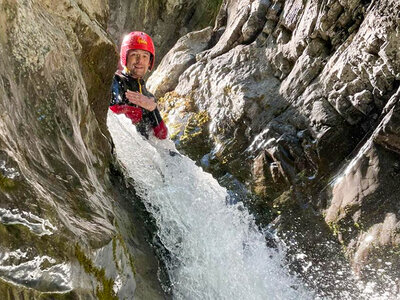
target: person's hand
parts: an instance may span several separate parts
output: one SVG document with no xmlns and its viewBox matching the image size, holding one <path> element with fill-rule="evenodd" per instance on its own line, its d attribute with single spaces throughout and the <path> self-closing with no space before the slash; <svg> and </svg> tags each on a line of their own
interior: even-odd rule
<svg viewBox="0 0 400 300">
<path fill-rule="evenodd" d="M 125 94 L 129 102 L 130 101 L 132 103 L 137 105 L 149 111 L 152 111 L 156 109 L 157 105 L 153 98 L 148 97 L 140 93 L 127 90 L 127 92 Z"/>
</svg>

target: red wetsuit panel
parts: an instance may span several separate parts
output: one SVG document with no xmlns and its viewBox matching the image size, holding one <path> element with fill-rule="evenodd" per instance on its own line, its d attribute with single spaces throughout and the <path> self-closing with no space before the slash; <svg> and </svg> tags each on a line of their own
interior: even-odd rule
<svg viewBox="0 0 400 300">
<path fill-rule="evenodd" d="M 129 105 L 124 104 L 122 105 L 114 105 L 110 106 L 110 108 L 114 113 L 119 114 L 123 114 L 130 119 L 134 125 L 142 120 L 142 109 L 138 107 L 136 107 Z"/>
</svg>

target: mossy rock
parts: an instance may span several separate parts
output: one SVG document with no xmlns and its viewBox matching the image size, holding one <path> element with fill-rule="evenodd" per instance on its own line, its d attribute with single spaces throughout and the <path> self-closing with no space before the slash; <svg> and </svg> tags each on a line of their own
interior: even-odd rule
<svg viewBox="0 0 400 300">
<path fill-rule="evenodd" d="M 80 264 L 84 269 L 86 273 L 92 275 L 99 283 L 96 289 L 96 295 L 99 300 L 118 300 L 118 298 L 113 290 L 114 280 L 106 277 L 104 268 L 100 268 L 94 265 L 93 261 L 85 255 L 85 254 L 78 244 L 76 244 L 75 249 L 75 255 L 77 259 Z"/>
<path fill-rule="evenodd" d="M 116 265 L 118 271 L 121 271 L 120 267 L 117 262 L 117 252 L 116 254 L 117 246 L 117 242 L 119 242 L 121 247 L 122 247 L 125 255 L 129 260 L 130 267 L 133 274 L 136 275 L 136 270 L 133 257 L 129 251 L 127 246 L 121 234 L 119 234 L 112 238 L 113 254 L 113 258 Z"/>
<path fill-rule="evenodd" d="M 387 291 L 388 287 L 396 288 L 392 291 L 397 290 L 398 282 L 394 279 L 398 278 L 398 274 L 400 267 L 400 245 L 395 246 L 391 245 L 385 246 L 380 246 L 376 245 L 368 252 L 368 263 L 362 267 L 359 273 L 360 279 L 366 282 L 372 282 L 376 283 L 374 290 L 376 295 L 382 294 Z"/>
<path fill-rule="evenodd" d="M 208 128 L 210 117 L 207 111 L 197 109 L 192 95 L 193 93 L 183 96 L 180 95 L 175 92 L 165 93 L 164 97 L 160 98 L 159 103 L 162 108 L 163 117 L 170 130 L 170 138 L 175 141 L 178 150 L 179 150 L 193 159 L 198 161 L 206 154 L 210 152 L 211 148 L 211 144 L 209 140 L 209 135 Z M 178 124 L 170 123 L 168 116 L 174 110 L 179 110 L 183 117 L 182 119 L 186 120 L 184 124 Z"/>
<path fill-rule="evenodd" d="M 61 233 L 57 234 L 39 236 L 31 232 L 29 228 L 21 224 L 11 224 L 5 225 L 0 223 L 0 239 L 2 242 L 2 246 L 12 250 L 13 249 L 20 249 L 24 247 L 30 248 L 35 245 L 33 249 L 38 255 L 42 256 L 46 255 L 60 261 L 68 260 L 72 256 L 73 250 L 70 244 L 70 239 L 68 236 Z"/>
<path fill-rule="evenodd" d="M 23 300 L 30 300 L 34 299 L 41 300 L 73 300 L 86 299 L 90 297 L 90 294 L 83 291 L 79 291 L 79 295 L 77 291 L 70 291 L 63 293 L 43 293 L 30 288 L 26 288 L 22 286 L 18 285 L 14 285 L 11 283 L 0 279 L 0 295 L 2 300 L 12 300 L 16 299 Z"/>
<path fill-rule="evenodd" d="M 4 192 L 9 192 L 14 190 L 17 186 L 17 182 L 14 180 L 7 177 L 0 173 L 0 190 Z"/>
</svg>

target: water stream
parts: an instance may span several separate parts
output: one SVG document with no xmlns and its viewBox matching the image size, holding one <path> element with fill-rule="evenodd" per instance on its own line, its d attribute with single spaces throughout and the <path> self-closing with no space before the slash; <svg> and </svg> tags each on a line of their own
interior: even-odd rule
<svg viewBox="0 0 400 300">
<path fill-rule="evenodd" d="M 312 293 L 306 290 L 299 280 L 289 274 L 283 263 L 283 252 L 266 247 L 265 237 L 257 228 L 252 217 L 240 203 L 232 205 L 226 205 L 227 193 L 210 174 L 206 173 L 191 160 L 177 152 L 172 141 L 166 140 L 158 140 L 152 136 L 148 141 L 137 132 L 135 128 L 125 116 L 119 116 L 109 113 L 107 123 L 115 145 L 116 155 L 127 171 L 127 175 L 134 180 L 137 193 L 142 198 L 147 209 L 156 221 L 159 237 L 164 246 L 169 252 L 170 256 L 166 263 L 174 298 L 181 299 L 313 299 Z"/>
</svg>

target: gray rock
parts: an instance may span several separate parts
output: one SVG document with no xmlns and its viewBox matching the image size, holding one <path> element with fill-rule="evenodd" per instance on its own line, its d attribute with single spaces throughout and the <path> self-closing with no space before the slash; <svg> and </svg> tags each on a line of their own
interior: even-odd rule
<svg viewBox="0 0 400 300">
<path fill-rule="evenodd" d="M 163 293 L 155 275 L 157 267 L 150 268 L 150 263 L 138 264 L 135 276 L 130 255 L 139 249 L 131 241 L 138 238 L 134 231 L 124 232 L 117 226 L 131 228 L 133 215 L 123 219 L 124 211 L 118 210 L 123 190 L 114 190 L 110 180 L 111 149 L 105 123 L 108 101 L 109 89 L 117 59 L 116 49 L 105 30 L 108 12 L 107 4 L 103 1 L 75 1 L 61 2 L 28 0 L 2 3 L 0 11 L 0 106 L 2 115 L 0 119 L 0 238 L 2 242 L 0 258 L 0 297 L 31 299 L 64 297 L 68 298 L 97 299 L 99 295 L 110 298 L 114 296 L 130 297 L 144 285 L 148 285 L 148 295 L 157 295 L 151 299 L 163 298 Z M 152 252 L 144 247 L 142 253 L 143 261 L 154 259 Z M 112 285 L 113 291 L 107 290 L 106 282 Z M 150 270 L 154 273 L 153 277 L 144 274 Z"/>
<path fill-rule="evenodd" d="M 181 1 L 173 0 L 148 1 L 142 0 L 109 0 L 110 10 L 110 17 L 108 21 L 108 29 L 115 44 L 120 45 L 124 35 L 134 30 L 146 31 L 153 39 L 156 47 L 156 65 L 158 65 L 162 58 L 173 46 L 178 39 L 190 32 L 200 30 L 213 25 L 222 0 L 215 1 L 213 0 L 185 0 Z"/>
<path fill-rule="evenodd" d="M 159 67 L 160 71 L 149 78 L 147 85 L 149 89 L 153 92 L 156 97 L 159 97 L 167 92 L 172 91 L 178 83 L 179 76 L 190 66 L 196 62 L 196 55 L 209 47 L 213 33 L 212 27 L 209 27 L 205 29 L 197 32 L 190 33 L 179 39 L 175 45 L 166 55 L 163 59 Z"/>
<path fill-rule="evenodd" d="M 242 31 L 243 39 L 243 43 L 248 43 L 253 41 L 258 35 L 263 28 L 266 21 L 266 14 L 268 9 L 271 4 L 269 0 L 256 0 L 251 3 L 251 9 L 250 14 L 246 22 L 243 26 Z"/>
<path fill-rule="evenodd" d="M 390 227 L 391 233 L 397 225 L 398 211 L 389 208 L 395 204 L 396 157 L 399 149 L 398 90 L 400 63 L 397 53 L 400 45 L 398 16 L 399 2 L 392 0 L 367 3 L 360 1 L 275 1 L 267 2 L 233 0 L 222 5 L 217 24 L 224 32 L 215 46 L 197 55 L 198 61 L 181 74 L 175 90 L 169 95 L 175 106 L 189 97 L 194 103 L 193 111 L 206 111 L 210 116 L 208 138 L 213 148 L 209 154 L 221 162 L 221 167 L 246 182 L 269 204 L 278 196 L 290 192 L 293 197 L 300 207 L 311 205 L 322 215 L 326 209 L 326 222 L 343 230 L 337 238 L 340 242 L 349 247 L 347 254 L 352 259 L 357 251 L 368 253 L 361 249 L 363 233 L 354 229 L 350 223 L 361 218 L 369 225 L 364 229 Z M 333 177 L 343 164 L 348 166 L 348 172 L 328 193 L 327 178 Z M 361 255 L 363 259 L 353 259 L 353 266 L 365 271 L 366 260 L 375 261 L 370 255 Z M 390 240 L 379 229 L 380 245 L 394 246 L 398 238 Z M 371 204 L 377 200 L 387 211 Z M 349 158 L 353 163 L 347 164 Z"/>
<path fill-rule="evenodd" d="M 392 97 L 389 101 L 384 110 L 386 113 L 381 123 L 375 132 L 373 137 L 374 141 L 378 143 L 395 152 L 400 153 L 400 98 L 400 88 Z"/>
</svg>

